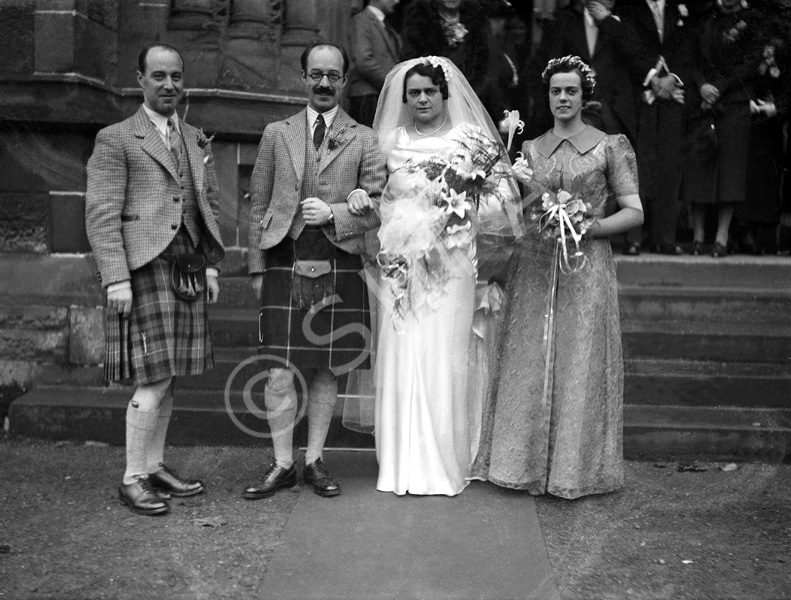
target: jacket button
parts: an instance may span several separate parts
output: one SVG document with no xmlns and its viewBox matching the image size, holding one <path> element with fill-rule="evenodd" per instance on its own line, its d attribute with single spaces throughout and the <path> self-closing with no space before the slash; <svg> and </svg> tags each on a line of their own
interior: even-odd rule
<svg viewBox="0 0 791 600">
<path fill-rule="evenodd" d="M 172 230 L 176 230 L 178 229 L 178 225 L 176 224 L 172 224 L 171 227 Z"/>
</svg>

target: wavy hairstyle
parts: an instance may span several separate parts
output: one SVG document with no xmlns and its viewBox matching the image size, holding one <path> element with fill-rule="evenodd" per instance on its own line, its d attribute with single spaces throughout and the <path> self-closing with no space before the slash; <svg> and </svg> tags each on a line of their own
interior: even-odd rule
<svg viewBox="0 0 791 600">
<path fill-rule="evenodd" d="M 558 73 L 564 73 L 577 72 L 580 77 L 583 101 L 588 103 L 592 98 L 596 82 L 596 78 L 594 73 L 590 66 L 577 56 L 568 55 L 561 58 L 555 58 L 550 60 L 542 73 L 542 80 L 546 92 L 548 92 L 550 79 L 554 75 Z"/>
</svg>

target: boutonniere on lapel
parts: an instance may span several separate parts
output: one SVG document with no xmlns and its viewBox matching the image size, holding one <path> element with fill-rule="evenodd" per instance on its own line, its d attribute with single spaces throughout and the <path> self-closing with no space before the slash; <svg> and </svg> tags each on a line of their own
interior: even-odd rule
<svg viewBox="0 0 791 600">
<path fill-rule="evenodd" d="M 213 139 L 214 139 L 215 135 L 213 133 L 211 136 L 207 137 L 202 128 L 198 130 L 197 139 L 197 143 L 200 148 L 206 150 Z M 209 158 L 208 151 L 204 157 L 204 163 L 207 163 Z"/>
<path fill-rule="evenodd" d="M 345 128 L 339 131 L 334 135 L 329 138 L 327 142 L 327 147 L 330 152 L 332 152 L 342 145 L 345 141 L 344 136 L 346 132 Z"/>
<path fill-rule="evenodd" d="M 685 19 L 689 18 L 689 12 L 686 4 L 679 4 L 677 8 L 679 14 L 679 18 L 676 24 L 679 27 L 683 27 L 685 23 Z"/>
</svg>

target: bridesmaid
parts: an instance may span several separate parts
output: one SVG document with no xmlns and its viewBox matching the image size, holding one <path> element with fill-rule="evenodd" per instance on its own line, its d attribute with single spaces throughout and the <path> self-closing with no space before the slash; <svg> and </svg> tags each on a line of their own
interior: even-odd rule
<svg viewBox="0 0 791 600">
<path fill-rule="evenodd" d="M 643 224 L 634 151 L 625 135 L 608 135 L 582 122 L 581 110 L 593 93 L 595 78 L 591 68 L 576 56 L 551 60 L 542 75 L 554 121 L 553 128 L 537 139 L 525 143 L 522 149 L 537 183 L 550 189 L 577 192 L 592 206 L 597 221 L 580 244 L 587 261 L 581 269 L 570 274 L 556 271 L 555 239 L 544 239 L 535 228 L 529 229 L 521 248 L 515 253 L 510 265 L 498 354 L 494 362 L 500 368 L 492 376 L 490 405 L 485 415 L 481 445 L 474 472 L 503 487 L 527 490 L 531 495 L 550 494 L 568 499 L 616 490 L 623 485 L 622 452 L 623 365 L 615 267 L 608 238 Z M 618 203 L 614 213 L 605 217 L 605 203 L 610 196 Z M 557 289 L 554 319 L 546 318 L 550 312 L 548 301 Z M 559 275 L 554 288 L 553 272 Z"/>
</svg>

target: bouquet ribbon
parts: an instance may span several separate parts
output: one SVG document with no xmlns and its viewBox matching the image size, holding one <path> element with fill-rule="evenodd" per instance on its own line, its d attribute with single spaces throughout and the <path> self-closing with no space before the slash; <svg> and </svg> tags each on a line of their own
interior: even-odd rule
<svg viewBox="0 0 791 600">
<path fill-rule="evenodd" d="M 538 221 L 540 230 L 545 229 L 554 218 L 560 223 L 560 238 L 559 242 L 562 248 L 562 254 L 559 258 L 561 270 L 566 274 L 578 271 L 585 265 L 587 258 L 581 251 L 579 246 L 583 235 L 576 231 L 572 223 L 565 206 L 561 204 L 555 204 L 545 212 L 541 216 Z M 576 259 L 574 267 L 572 266 L 569 255 L 568 249 L 567 236 L 573 240 L 576 250 L 572 257 Z M 577 261 L 581 258 L 581 263 Z"/>
</svg>

